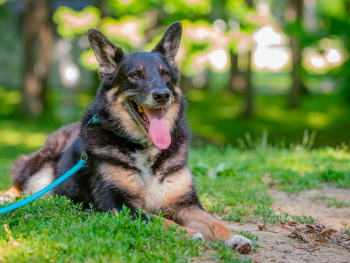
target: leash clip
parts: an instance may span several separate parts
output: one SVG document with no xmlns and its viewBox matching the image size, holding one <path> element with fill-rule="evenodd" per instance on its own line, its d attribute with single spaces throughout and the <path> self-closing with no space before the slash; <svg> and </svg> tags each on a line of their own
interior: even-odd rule
<svg viewBox="0 0 350 263">
<path fill-rule="evenodd" d="M 86 152 L 84 152 L 86 151 L 82 152 L 81 157 L 82 160 L 84 160 L 84 165 L 86 165 L 88 160 L 88 156 Z"/>
<path fill-rule="evenodd" d="M 98 120 L 96 113 L 88 122 L 86 128 L 87 129 L 89 128 L 90 124 L 97 125 L 95 124 L 99 124 L 101 123 L 99 119 Z"/>
</svg>

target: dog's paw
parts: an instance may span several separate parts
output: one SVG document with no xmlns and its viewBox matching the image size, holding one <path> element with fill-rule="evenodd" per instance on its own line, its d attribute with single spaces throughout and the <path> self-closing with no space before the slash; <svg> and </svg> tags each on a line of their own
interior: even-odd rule
<svg viewBox="0 0 350 263">
<path fill-rule="evenodd" d="M 6 191 L 0 198 L 0 203 L 1 205 L 7 202 L 12 202 L 16 200 L 16 196 L 10 193 L 6 193 Z"/>
<path fill-rule="evenodd" d="M 200 233 L 198 232 L 194 232 L 196 233 L 190 233 L 190 235 L 189 235 L 191 239 L 199 240 L 203 242 L 205 241 L 205 240 L 204 236 Z"/>
<path fill-rule="evenodd" d="M 238 251 L 243 254 L 246 254 L 250 252 L 253 248 L 252 241 L 240 235 L 235 235 L 229 238 L 225 241 L 225 245 L 228 247 L 230 247 Z"/>
</svg>

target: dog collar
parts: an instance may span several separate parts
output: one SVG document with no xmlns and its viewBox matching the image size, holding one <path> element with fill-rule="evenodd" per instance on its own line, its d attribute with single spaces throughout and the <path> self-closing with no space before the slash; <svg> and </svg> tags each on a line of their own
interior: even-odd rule
<svg viewBox="0 0 350 263">
<path fill-rule="evenodd" d="M 134 140 L 130 140 L 127 138 L 123 136 L 119 133 L 115 131 L 111 130 L 115 135 L 119 137 L 127 140 L 133 143 L 138 144 L 144 146 L 147 144 L 145 143 Z M 98 118 L 96 114 L 88 121 L 87 125 L 87 129 L 88 128 L 90 124 L 96 125 L 101 124 L 101 122 Z"/>
</svg>

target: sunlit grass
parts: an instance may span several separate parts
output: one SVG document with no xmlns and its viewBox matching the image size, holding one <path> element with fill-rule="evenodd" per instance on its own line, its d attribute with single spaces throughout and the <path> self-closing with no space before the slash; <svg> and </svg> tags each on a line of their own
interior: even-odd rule
<svg viewBox="0 0 350 263">
<path fill-rule="evenodd" d="M 9 146 L 22 145 L 25 147 L 34 149 L 38 148 L 42 146 L 48 134 L 44 133 L 36 132 L 31 133 L 29 132 L 17 131 L 9 129 L 0 129 L 0 145 L 7 145 Z"/>
<path fill-rule="evenodd" d="M 20 91 L 16 90 L 12 90 L 10 91 L 2 87 L 0 87 L 0 113 L 5 115 L 12 114 L 15 110 L 18 104 L 20 103 L 21 99 L 21 95 Z"/>
</svg>

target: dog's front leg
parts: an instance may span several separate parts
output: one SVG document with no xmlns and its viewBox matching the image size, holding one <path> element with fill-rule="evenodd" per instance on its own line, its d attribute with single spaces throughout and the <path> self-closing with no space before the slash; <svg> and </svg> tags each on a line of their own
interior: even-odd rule
<svg viewBox="0 0 350 263">
<path fill-rule="evenodd" d="M 252 243 L 250 240 L 240 235 L 236 234 L 232 232 L 211 214 L 196 206 L 192 206 L 190 207 L 184 208 L 177 212 L 175 221 L 179 222 L 182 226 L 193 229 L 203 234 L 204 237 L 209 240 L 214 241 L 220 240 L 224 241 L 226 246 L 230 247 L 237 250 L 241 253 L 245 254 L 250 252 L 253 248 Z"/>
<path fill-rule="evenodd" d="M 175 227 L 177 232 L 182 231 L 186 232 L 185 237 L 185 239 L 192 238 L 192 239 L 196 239 L 204 241 L 205 240 L 203 235 L 197 231 L 193 229 L 187 228 L 189 227 L 179 226 L 178 224 L 171 220 L 162 217 L 160 218 L 163 222 L 164 220 L 164 225 L 166 229 L 170 228 Z M 159 218 L 159 216 L 152 214 L 150 214 L 154 217 Z"/>
<path fill-rule="evenodd" d="M 240 235 L 233 233 L 212 215 L 204 210 L 201 205 L 195 188 L 191 174 L 188 168 L 184 167 L 176 172 L 167 176 L 163 183 L 167 184 L 169 188 L 167 194 L 162 203 L 162 211 L 168 214 L 165 216 L 169 219 L 174 221 L 184 227 L 195 230 L 202 234 L 205 239 L 213 241 L 221 240 L 225 242 L 225 245 L 238 250 L 242 253 L 249 253 L 252 249 L 252 242 L 248 239 Z"/>
</svg>

